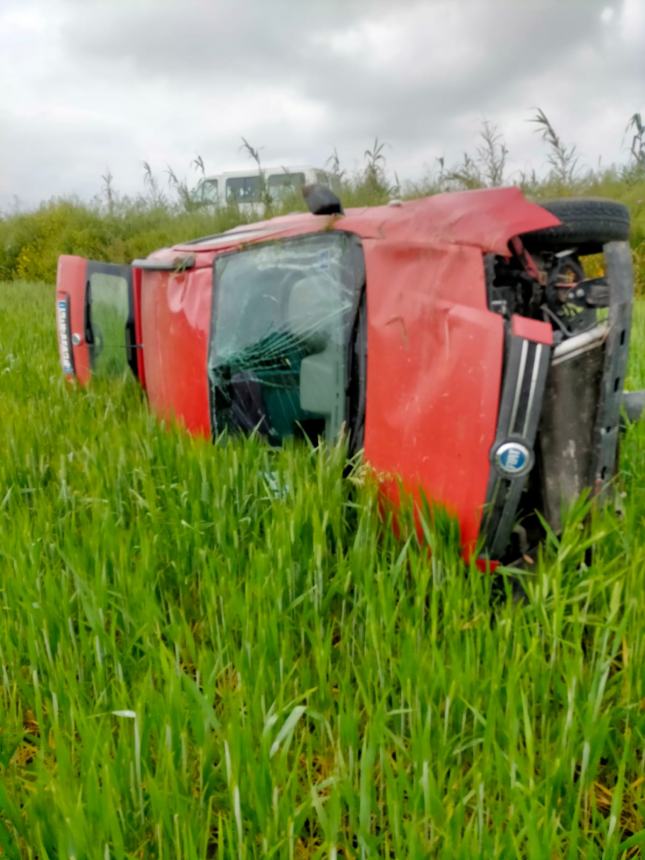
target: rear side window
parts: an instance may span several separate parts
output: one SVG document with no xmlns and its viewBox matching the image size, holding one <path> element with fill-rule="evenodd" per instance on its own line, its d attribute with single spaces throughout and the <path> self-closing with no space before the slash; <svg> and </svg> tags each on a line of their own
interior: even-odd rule
<svg viewBox="0 0 645 860">
<path fill-rule="evenodd" d="M 124 373 L 128 368 L 128 356 L 126 348 L 126 330 L 130 314 L 129 286 L 126 278 L 121 275 L 93 272 L 89 279 L 87 300 L 89 317 L 88 338 L 93 374 L 97 376 L 110 376 Z"/>
<path fill-rule="evenodd" d="M 348 419 L 348 384 L 350 345 L 358 300 L 364 277 L 362 250 L 355 237 L 341 233 L 328 233 L 277 242 L 222 256 L 216 260 L 213 317 L 209 358 L 212 421 L 215 432 L 258 432 L 276 446 L 289 436 L 306 437 L 315 442 L 320 437 L 335 438 Z"/>
</svg>

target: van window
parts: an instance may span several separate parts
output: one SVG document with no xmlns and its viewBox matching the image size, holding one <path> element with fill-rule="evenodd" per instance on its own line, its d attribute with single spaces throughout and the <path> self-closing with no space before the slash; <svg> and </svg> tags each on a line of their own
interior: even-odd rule
<svg viewBox="0 0 645 860">
<path fill-rule="evenodd" d="M 206 179 L 201 183 L 200 188 L 199 201 L 207 204 L 218 204 L 218 183 L 217 179 Z"/>
<path fill-rule="evenodd" d="M 282 173 L 270 175 L 268 179 L 268 186 L 271 197 L 275 201 L 280 201 L 300 191 L 305 182 L 305 175 L 301 172 L 290 173 L 282 172 Z"/>
<path fill-rule="evenodd" d="M 262 181 L 259 175 L 254 175 L 245 177 L 231 177 L 226 179 L 226 194 L 227 202 L 232 203 L 252 203 L 261 202 L 262 198 Z"/>
<path fill-rule="evenodd" d="M 306 437 L 315 443 L 319 437 L 336 438 L 348 418 L 347 400 L 349 347 L 357 302 L 364 277 L 362 248 L 354 237 L 337 232 L 280 241 L 221 256 L 215 262 L 213 321 L 209 357 L 212 422 L 215 432 L 258 432 L 276 446 L 289 436 Z"/>
</svg>

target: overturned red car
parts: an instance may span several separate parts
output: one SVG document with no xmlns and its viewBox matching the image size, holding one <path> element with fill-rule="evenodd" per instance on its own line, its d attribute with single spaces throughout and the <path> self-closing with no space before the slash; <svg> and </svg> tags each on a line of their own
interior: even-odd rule
<svg viewBox="0 0 645 860">
<path fill-rule="evenodd" d="M 257 433 L 276 446 L 288 437 L 331 439 L 346 431 L 352 451 L 364 450 L 364 456 L 394 498 L 399 486 L 444 507 L 458 519 L 465 553 L 500 560 L 518 557 L 541 538 L 540 515 L 557 530 L 563 508 L 588 487 L 598 493 L 615 474 L 633 298 L 628 212 L 622 205 L 607 200 L 567 199 L 537 206 L 513 188 L 449 193 L 413 201 L 346 211 L 329 190 L 315 186 L 306 190 L 311 213 L 279 217 L 176 245 L 122 267 L 64 255 L 59 260 L 56 295 L 58 337 L 63 372 L 85 384 L 94 376 L 132 371 L 145 390 L 152 409 L 161 416 L 174 417 L 196 434 Z M 589 278 L 584 269 L 585 257 L 602 253 L 602 276 Z"/>
</svg>

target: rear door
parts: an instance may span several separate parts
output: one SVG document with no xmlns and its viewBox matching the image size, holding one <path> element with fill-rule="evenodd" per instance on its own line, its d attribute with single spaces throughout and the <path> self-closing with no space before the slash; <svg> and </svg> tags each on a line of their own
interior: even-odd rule
<svg viewBox="0 0 645 860">
<path fill-rule="evenodd" d="M 136 300 L 131 267 L 92 261 L 80 257 L 67 255 L 59 257 L 56 296 L 57 328 L 60 356 L 63 372 L 85 384 L 94 376 L 103 377 L 118 376 L 130 369 L 136 378 L 141 378 L 142 364 L 141 350 L 136 337 Z"/>
</svg>

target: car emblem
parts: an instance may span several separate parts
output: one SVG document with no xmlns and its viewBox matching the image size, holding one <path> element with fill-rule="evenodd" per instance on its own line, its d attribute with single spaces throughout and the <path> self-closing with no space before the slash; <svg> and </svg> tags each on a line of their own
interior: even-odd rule
<svg viewBox="0 0 645 860">
<path fill-rule="evenodd" d="M 497 467 L 505 476 L 512 477 L 517 477 L 526 474 L 530 469 L 532 465 L 532 453 L 530 448 L 521 442 L 509 441 L 498 446 L 494 454 L 494 461 Z"/>
</svg>

